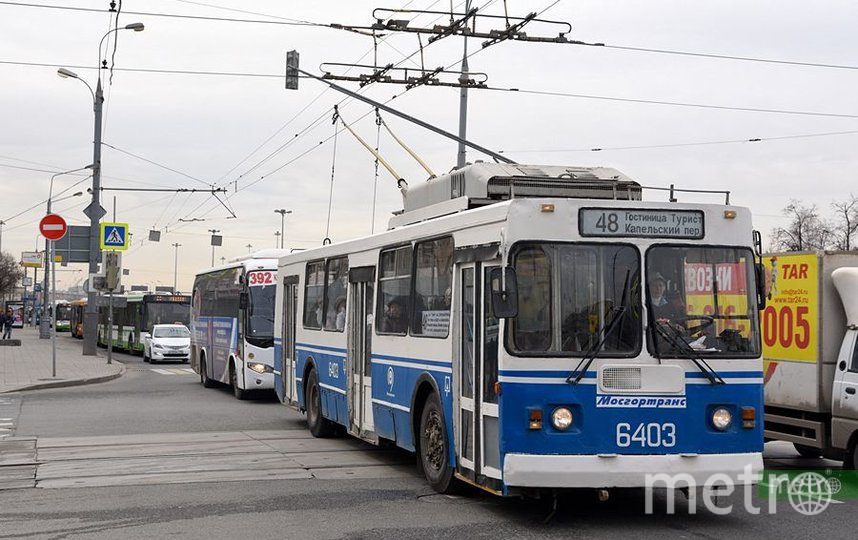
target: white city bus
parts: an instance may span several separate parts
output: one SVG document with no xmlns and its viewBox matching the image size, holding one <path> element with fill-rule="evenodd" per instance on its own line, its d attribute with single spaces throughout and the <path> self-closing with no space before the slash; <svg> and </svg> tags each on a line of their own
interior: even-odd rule
<svg viewBox="0 0 858 540">
<path fill-rule="evenodd" d="M 245 399 L 250 390 L 273 390 L 273 335 L 275 284 L 277 257 L 285 253 L 279 249 L 259 252 L 198 273 L 194 281 L 191 314 L 191 364 L 205 387 L 212 387 L 217 381 L 232 386 L 236 398 Z"/>
<path fill-rule="evenodd" d="M 613 169 L 476 163 L 407 189 L 404 212 L 393 217 L 388 232 L 283 256 L 278 268 L 275 370 L 276 391 L 282 402 L 306 412 L 309 428 L 316 437 L 346 432 L 376 444 L 386 440 L 415 453 L 430 486 L 445 493 L 461 481 L 508 496 L 538 489 L 644 487 L 647 472 L 670 471 L 702 483 L 710 474 L 725 473 L 740 483 L 746 467 L 758 471 L 762 465 L 762 376 L 758 308 L 762 299 L 749 210 L 731 205 L 641 201 L 641 186 Z"/>
</svg>

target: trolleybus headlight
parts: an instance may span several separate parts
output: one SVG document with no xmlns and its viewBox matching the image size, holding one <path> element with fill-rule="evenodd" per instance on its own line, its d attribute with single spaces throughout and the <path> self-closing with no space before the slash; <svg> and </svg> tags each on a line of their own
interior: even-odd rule
<svg viewBox="0 0 858 540">
<path fill-rule="evenodd" d="M 273 372 L 273 368 L 271 366 L 261 363 L 248 363 L 247 366 L 249 369 L 257 373 L 261 374 L 269 372 Z"/>
<path fill-rule="evenodd" d="M 551 416 L 552 424 L 557 430 L 567 430 L 572 425 L 573 419 L 572 412 L 568 408 L 562 407 L 558 407 L 553 411 Z"/>
<path fill-rule="evenodd" d="M 724 431 L 728 429 L 732 423 L 732 415 L 728 409 L 721 407 L 716 409 L 712 414 L 712 423 L 715 428 L 721 431 Z"/>
</svg>

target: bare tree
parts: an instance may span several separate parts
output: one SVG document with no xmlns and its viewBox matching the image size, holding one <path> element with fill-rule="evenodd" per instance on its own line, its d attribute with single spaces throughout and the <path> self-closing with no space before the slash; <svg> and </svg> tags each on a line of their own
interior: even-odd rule
<svg viewBox="0 0 858 540">
<path fill-rule="evenodd" d="M 819 217 L 816 205 L 805 206 L 796 200 L 792 200 L 788 206 L 784 208 L 783 213 L 792 219 L 789 226 L 785 228 L 780 227 L 773 229 L 771 238 L 774 249 L 778 251 L 798 251 L 818 249 L 825 249 L 830 247 L 833 235 L 828 224 Z"/>
<path fill-rule="evenodd" d="M 11 254 L 5 253 L 0 253 L 0 299 L 13 292 L 15 287 L 19 284 L 24 275 L 22 270 L 15 258 Z"/>
<path fill-rule="evenodd" d="M 840 202 L 836 201 L 831 203 L 831 207 L 835 212 L 835 217 L 831 222 L 830 226 L 833 237 L 833 248 L 840 250 L 849 250 L 853 248 L 852 238 L 858 230 L 858 198 L 854 194 L 850 194 L 848 200 Z"/>
</svg>

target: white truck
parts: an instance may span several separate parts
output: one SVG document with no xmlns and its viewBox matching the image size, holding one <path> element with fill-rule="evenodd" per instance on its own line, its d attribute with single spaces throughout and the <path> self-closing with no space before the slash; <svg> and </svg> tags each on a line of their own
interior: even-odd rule
<svg viewBox="0 0 858 540">
<path fill-rule="evenodd" d="M 764 255 L 768 301 L 761 318 L 764 359 L 765 402 L 765 440 L 779 440 L 791 442 L 803 457 L 825 457 L 844 461 L 844 468 L 858 468 L 858 252 L 791 252 Z"/>
</svg>

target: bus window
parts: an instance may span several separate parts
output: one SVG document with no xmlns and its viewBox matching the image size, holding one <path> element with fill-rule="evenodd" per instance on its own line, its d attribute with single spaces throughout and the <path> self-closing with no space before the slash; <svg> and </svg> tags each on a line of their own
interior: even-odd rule
<svg viewBox="0 0 858 540">
<path fill-rule="evenodd" d="M 327 261 L 325 305 L 325 317 L 324 326 L 325 330 L 343 331 L 344 327 L 346 310 L 346 299 L 348 268 L 348 257 L 340 257 L 342 258 L 331 259 Z"/>
<path fill-rule="evenodd" d="M 304 296 L 304 328 L 317 329 L 322 328 L 323 310 L 324 274 L 325 269 L 324 260 L 312 263 L 308 263 L 306 269 L 306 276 Z"/>
<path fill-rule="evenodd" d="M 551 271 L 550 262 L 544 251 L 538 247 L 529 247 L 521 250 L 517 255 L 515 261 L 519 293 L 519 312 L 513 323 L 513 342 L 516 349 L 527 351 L 546 351 L 551 343 Z"/>
<path fill-rule="evenodd" d="M 408 328 L 408 317 L 410 302 L 411 268 L 412 261 L 411 257 L 412 251 L 411 246 L 405 246 L 381 252 L 380 257 L 379 288 L 376 326 L 378 333 L 406 335 Z"/>
<path fill-rule="evenodd" d="M 416 245 L 415 294 L 412 303 L 412 320 L 411 329 L 413 335 L 446 338 L 449 332 L 450 309 L 451 301 L 453 240 L 451 237 L 447 237 L 419 243 Z"/>
<path fill-rule="evenodd" d="M 524 353 L 549 352 L 557 355 L 582 356 L 604 339 L 600 352 L 628 355 L 638 350 L 641 342 L 640 297 L 639 283 L 640 262 L 637 250 L 629 246 L 585 244 L 545 244 L 524 246 L 514 253 L 514 263 L 518 278 L 519 298 L 519 314 L 511 323 L 511 345 L 514 350 Z M 558 297 L 557 305 L 551 301 Z"/>
</svg>

